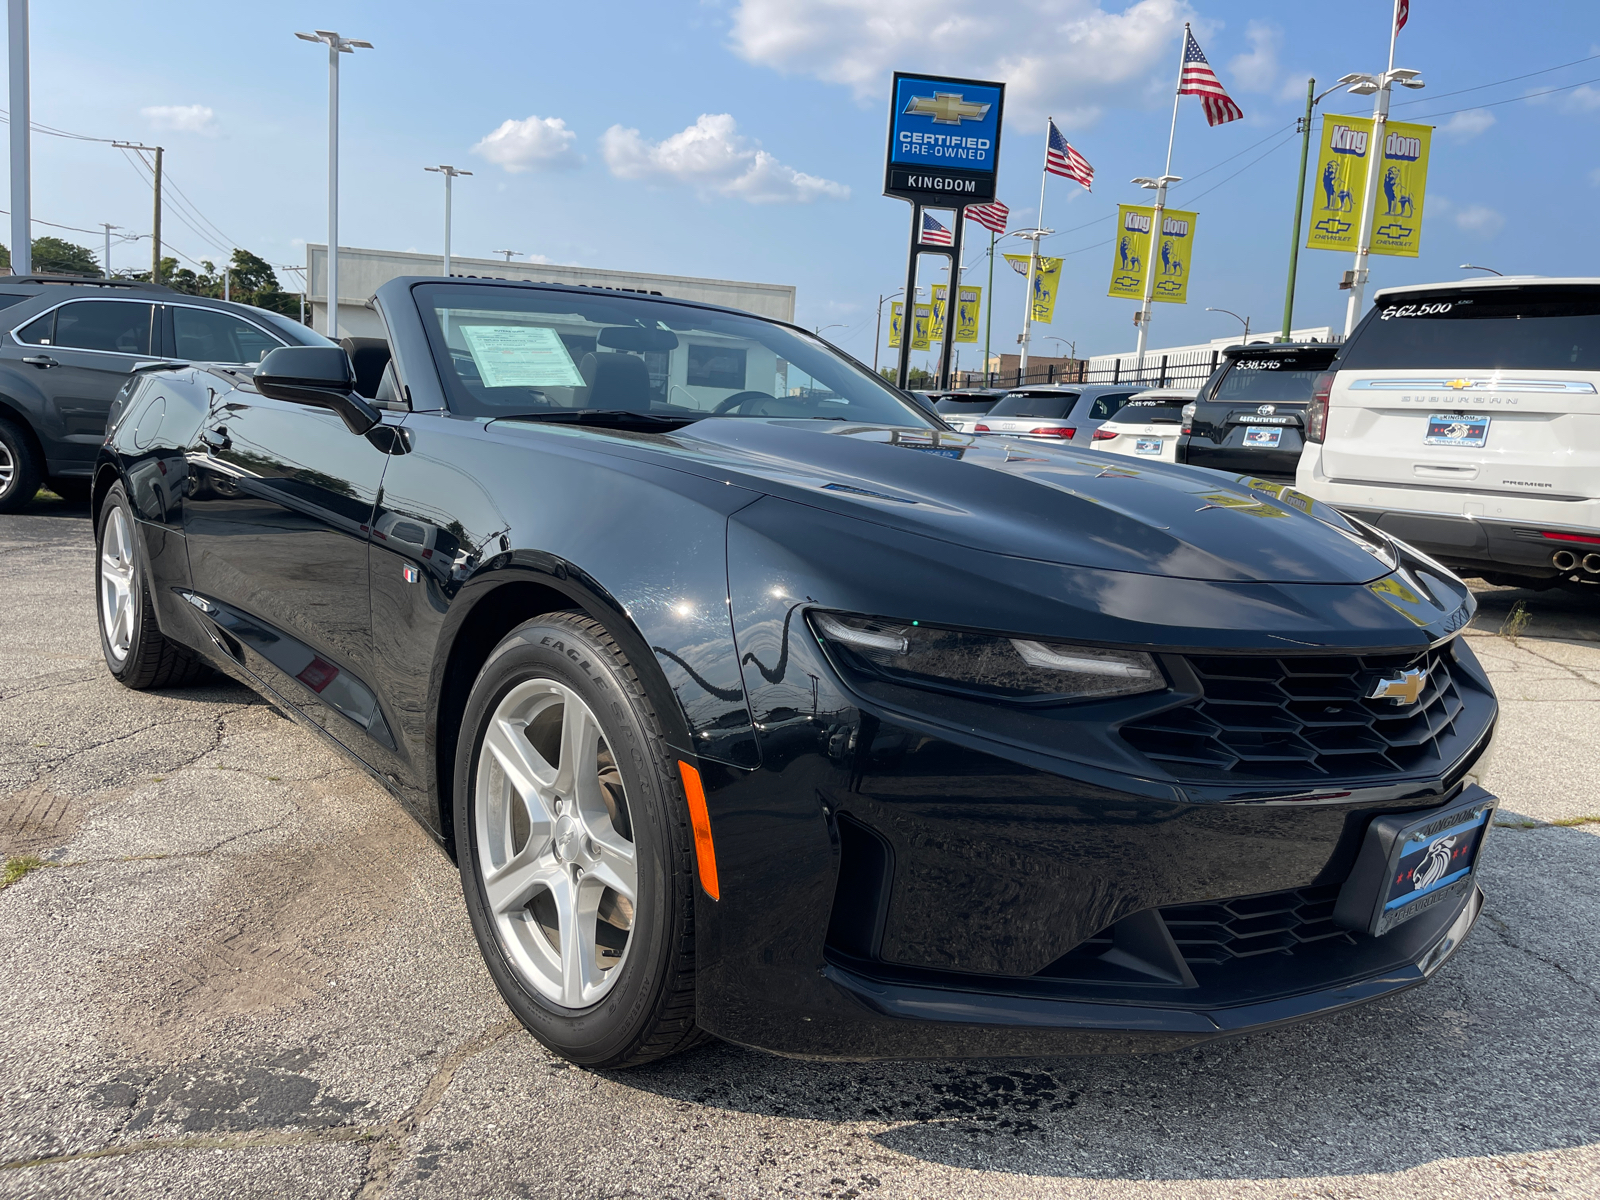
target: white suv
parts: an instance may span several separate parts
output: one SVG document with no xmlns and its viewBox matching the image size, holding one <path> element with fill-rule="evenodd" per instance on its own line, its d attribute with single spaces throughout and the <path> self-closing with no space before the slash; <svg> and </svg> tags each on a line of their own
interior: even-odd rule
<svg viewBox="0 0 1600 1200">
<path fill-rule="evenodd" d="M 1315 388 L 1296 480 L 1298 490 L 1369 521 L 1454 568 L 1492 582 L 1537 586 L 1568 578 L 1600 584 L 1600 278 L 1502 277 L 1386 289 Z"/>
</svg>

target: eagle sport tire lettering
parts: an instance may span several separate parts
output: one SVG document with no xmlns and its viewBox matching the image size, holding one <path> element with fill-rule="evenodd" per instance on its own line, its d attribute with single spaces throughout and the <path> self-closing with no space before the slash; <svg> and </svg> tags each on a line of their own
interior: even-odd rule
<svg viewBox="0 0 1600 1200">
<path fill-rule="evenodd" d="M 486 964 L 508 1006 L 531 1033 L 558 1054 L 580 1065 L 605 1068 L 638 1065 L 684 1049 L 703 1037 L 694 1024 L 693 851 L 687 808 L 654 711 L 625 655 L 600 624 L 581 614 L 565 612 L 534 619 L 515 629 L 496 647 L 475 682 L 461 726 L 454 797 L 455 847 L 467 908 Z"/>
</svg>

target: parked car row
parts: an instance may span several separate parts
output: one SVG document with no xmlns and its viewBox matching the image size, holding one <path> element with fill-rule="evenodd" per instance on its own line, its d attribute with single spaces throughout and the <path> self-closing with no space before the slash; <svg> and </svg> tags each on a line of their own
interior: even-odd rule
<svg viewBox="0 0 1600 1200">
<path fill-rule="evenodd" d="M 1600 585 L 1600 280 L 1502 277 L 1386 290 L 1377 294 L 1373 309 L 1344 344 L 1288 343 L 1231 346 L 1199 389 L 1133 391 L 1126 385 L 1051 385 L 992 392 L 943 393 L 936 406 L 947 422 L 963 432 L 1082 444 L 1110 453 L 1204 467 L 1297 491 L 1365 519 L 1458 571 L 1498 583 L 1540 588 L 1566 580 Z"/>
</svg>

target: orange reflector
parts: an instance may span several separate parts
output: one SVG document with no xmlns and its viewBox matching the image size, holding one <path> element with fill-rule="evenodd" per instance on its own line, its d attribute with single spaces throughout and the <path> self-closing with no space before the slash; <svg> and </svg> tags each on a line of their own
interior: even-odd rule
<svg viewBox="0 0 1600 1200">
<path fill-rule="evenodd" d="M 701 779 L 698 770 L 680 759 L 679 767 L 689 808 L 694 835 L 699 878 L 702 887 L 711 899 L 720 900 L 716 859 L 708 811 Z"/>
</svg>

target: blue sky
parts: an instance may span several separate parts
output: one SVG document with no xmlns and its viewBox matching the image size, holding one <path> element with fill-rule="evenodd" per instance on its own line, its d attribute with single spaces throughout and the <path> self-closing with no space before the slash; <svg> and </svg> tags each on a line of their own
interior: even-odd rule
<svg viewBox="0 0 1600 1200">
<path fill-rule="evenodd" d="M 454 252 L 482 257 L 503 248 L 582 265 L 796 284 L 799 319 L 870 362 L 876 298 L 902 283 L 909 206 L 880 196 L 889 73 L 898 68 L 1008 81 L 1000 192 L 1018 226 L 1036 222 L 1045 117 L 1050 114 L 1097 171 L 1094 194 L 1052 177 L 1044 222 L 1060 231 L 1045 252 L 1066 255 L 1060 305 L 1046 335 L 1074 341 L 1080 355 L 1131 348 L 1133 302 L 1107 299 L 1114 205 L 1146 198 L 1128 179 L 1162 169 L 1179 40 L 1185 19 L 1247 118 L 1208 129 L 1196 98 L 1182 100 L 1173 172 L 1196 180 L 1174 189 L 1171 204 L 1200 212 L 1187 306 L 1156 305 L 1152 346 L 1203 341 L 1238 328 L 1207 304 L 1249 314 L 1256 329 L 1281 320 L 1299 141 L 1290 136 L 1310 74 L 1324 87 L 1342 73 L 1383 69 L 1390 0 L 1313 4 L 1234 0 L 1051 0 L 979 5 L 947 0 L 738 0 L 580 5 L 540 3 L 156 3 L 138 10 L 99 0 L 33 5 L 33 120 L 84 135 L 162 143 L 170 178 L 221 233 L 276 263 L 304 262 L 304 242 L 325 239 L 326 51 L 293 38 L 295 29 L 332 28 L 377 46 L 344 59 L 341 239 L 347 245 L 438 252 L 442 239 L 442 182 L 422 168 L 447 161 L 476 173 L 456 183 Z M 1457 96 L 1441 95 L 1600 54 L 1600 8 L 1591 0 L 1533 0 L 1514 9 L 1493 0 L 1413 0 L 1396 63 L 1420 69 L 1429 86 L 1393 116 L 1437 125 L 1420 259 L 1375 258 L 1376 286 L 1454 277 L 1465 260 L 1512 272 L 1600 275 L 1600 248 L 1573 223 L 1600 203 L 1600 82 L 1505 104 L 1530 92 L 1600 79 L 1600 59 Z M 150 229 L 149 187 L 109 145 L 35 135 L 34 216 L 69 226 Z M 1295 324 L 1342 324 L 1344 255 L 1302 250 Z M 1002 267 L 996 278 L 994 348 L 1013 350 L 1024 283 Z M 165 240 L 194 259 L 223 256 L 168 208 Z M 148 242 L 113 248 L 113 266 L 148 261 Z M 1323 108 L 1369 113 L 1370 102 L 1334 92 Z M 62 233 L 99 251 L 99 238 Z M 943 279 L 927 258 L 924 280 Z"/>
</svg>

